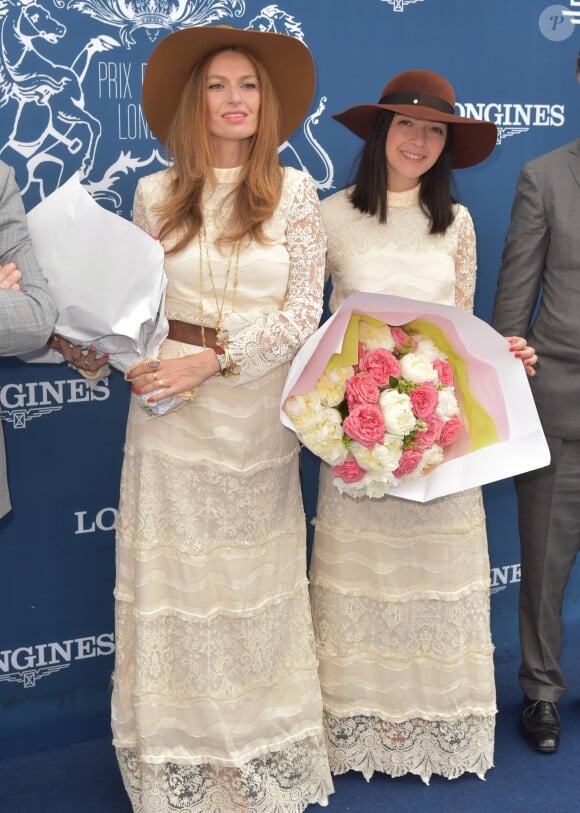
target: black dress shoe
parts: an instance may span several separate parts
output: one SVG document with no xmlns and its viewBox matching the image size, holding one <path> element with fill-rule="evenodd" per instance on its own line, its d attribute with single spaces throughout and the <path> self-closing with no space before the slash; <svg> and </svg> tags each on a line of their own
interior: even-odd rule
<svg viewBox="0 0 580 813">
<path fill-rule="evenodd" d="M 521 718 L 521 730 L 526 741 L 536 750 L 543 753 L 552 753 L 556 751 L 559 745 L 560 729 L 560 719 L 555 703 L 549 701 L 537 700 L 532 702 L 523 710 Z"/>
</svg>

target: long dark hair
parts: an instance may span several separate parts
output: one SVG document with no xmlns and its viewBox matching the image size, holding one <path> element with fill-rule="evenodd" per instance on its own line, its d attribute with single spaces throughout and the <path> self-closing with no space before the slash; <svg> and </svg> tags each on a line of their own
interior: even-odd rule
<svg viewBox="0 0 580 813">
<path fill-rule="evenodd" d="M 350 195 L 350 200 L 353 206 L 363 212 L 377 217 L 381 225 L 387 222 L 388 169 L 385 148 L 387 134 L 395 115 L 391 110 L 379 111 L 371 132 L 360 155 L 354 180 L 354 187 Z M 440 234 L 445 232 L 454 219 L 452 206 L 456 201 L 451 192 L 452 180 L 451 168 L 452 158 L 452 127 L 448 125 L 445 145 L 436 163 L 420 177 L 419 203 L 422 210 L 429 219 L 431 234 Z"/>
</svg>

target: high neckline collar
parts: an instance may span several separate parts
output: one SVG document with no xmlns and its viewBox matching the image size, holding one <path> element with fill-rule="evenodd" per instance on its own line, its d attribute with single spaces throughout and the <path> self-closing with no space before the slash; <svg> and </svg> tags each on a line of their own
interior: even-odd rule
<svg viewBox="0 0 580 813">
<path fill-rule="evenodd" d="M 419 201 L 419 196 L 420 184 L 410 190 L 403 192 L 395 192 L 387 191 L 387 204 L 388 208 L 408 208 L 416 205 Z"/>
<path fill-rule="evenodd" d="M 242 165 L 237 167 L 222 168 L 218 167 L 214 168 L 214 173 L 218 183 L 236 183 L 242 170 Z"/>
</svg>

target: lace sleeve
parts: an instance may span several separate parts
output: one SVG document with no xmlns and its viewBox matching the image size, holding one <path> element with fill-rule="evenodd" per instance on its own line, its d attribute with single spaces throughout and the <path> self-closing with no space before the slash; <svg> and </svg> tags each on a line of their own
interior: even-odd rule
<svg viewBox="0 0 580 813">
<path fill-rule="evenodd" d="M 132 218 L 134 223 L 144 231 L 145 231 L 152 235 L 152 228 L 147 217 L 141 181 L 137 183 L 133 204 L 133 209 Z"/>
<path fill-rule="evenodd" d="M 289 256 L 289 278 L 285 299 L 281 310 L 267 314 L 261 314 L 250 324 L 226 335 L 230 353 L 235 363 L 248 375 L 257 377 L 282 364 L 291 360 L 301 345 L 317 328 L 322 312 L 326 239 L 322 224 L 319 201 L 313 181 L 306 175 L 298 188 L 290 208 L 286 233 Z"/>
<path fill-rule="evenodd" d="M 472 219 L 466 207 L 460 207 L 457 214 L 458 222 L 458 235 L 455 262 L 456 281 L 455 286 L 455 305 L 470 312 L 473 311 L 477 264 L 476 259 L 476 238 Z"/>
</svg>

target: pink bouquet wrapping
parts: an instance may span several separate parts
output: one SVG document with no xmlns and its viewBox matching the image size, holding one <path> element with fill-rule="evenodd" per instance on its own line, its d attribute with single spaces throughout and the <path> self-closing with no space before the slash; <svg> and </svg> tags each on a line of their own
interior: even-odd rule
<svg viewBox="0 0 580 813">
<path fill-rule="evenodd" d="M 509 351 L 506 340 L 480 319 L 458 308 L 385 295 L 358 293 L 348 298 L 338 310 L 305 344 L 292 363 L 282 398 L 281 419 L 313 453 L 332 466 L 333 482 L 338 489 L 352 497 L 380 497 L 387 493 L 421 502 L 547 465 L 549 454 L 523 366 Z"/>
</svg>

